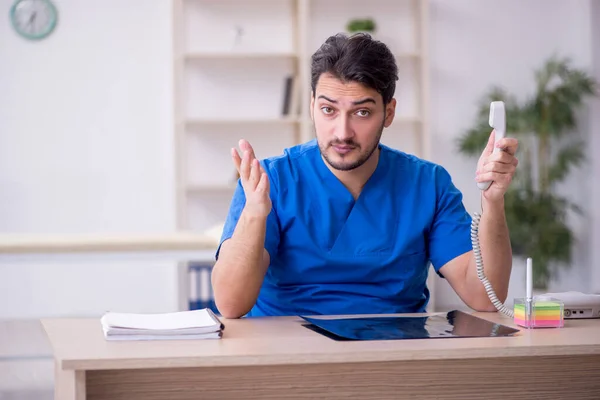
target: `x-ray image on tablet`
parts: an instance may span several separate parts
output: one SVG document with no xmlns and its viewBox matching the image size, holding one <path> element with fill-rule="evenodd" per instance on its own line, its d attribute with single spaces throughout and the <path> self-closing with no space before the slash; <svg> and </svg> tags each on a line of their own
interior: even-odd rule
<svg viewBox="0 0 600 400">
<path fill-rule="evenodd" d="M 446 315 L 416 316 L 384 316 L 339 318 L 301 317 L 307 322 L 306 327 L 314 331 L 336 340 L 387 340 L 441 338 L 460 337 L 499 337 L 512 335 L 520 330 L 489 321 L 458 310 L 449 311 Z"/>
</svg>

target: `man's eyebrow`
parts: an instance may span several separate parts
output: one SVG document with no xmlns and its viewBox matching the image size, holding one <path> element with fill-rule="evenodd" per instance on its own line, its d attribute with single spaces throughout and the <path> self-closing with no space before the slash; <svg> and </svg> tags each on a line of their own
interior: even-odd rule
<svg viewBox="0 0 600 400">
<path fill-rule="evenodd" d="M 353 105 L 359 105 L 367 103 L 371 103 L 376 104 L 376 100 L 370 97 L 368 97 L 360 100 L 358 100 L 353 102 Z M 332 103 L 337 103 L 337 100 L 335 100 L 331 99 L 324 95 L 319 95 L 318 98 L 321 98 Z"/>
<path fill-rule="evenodd" d="M 356 101 L 353 102 L 354 105 L 358 105 L 367 103 L 371 102 L 370 103 L 376 104 L 376 103 L 375 99 L 369 97 L 367 98 L 366 98 Z"/>
<path fill-rule="evenodd" d="M 334 100 L 329 98 L 324 95 L 319 95 L 318 98 L 321 98 L 332 103 L 337 103 L 337 100 Z"/>
</svg>

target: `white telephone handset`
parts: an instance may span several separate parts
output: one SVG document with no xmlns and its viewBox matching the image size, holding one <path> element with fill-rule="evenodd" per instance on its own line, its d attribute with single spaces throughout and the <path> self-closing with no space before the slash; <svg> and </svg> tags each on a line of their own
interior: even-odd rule
<svg viewBox="0 0 600 400">
<path fill-rule="evenodd" d="M 494 154 L 502 150 L 495 146 L 501 139 L 505 137 L 506 127 L 506 122 L 505 109 L 504 102 L 500 101 L 493 101 L 490 106 L 489 125 L 494 129 L 495 137 L 494 150 Z M 489 181 L 487 182 L 479 182 L 478 185 L 479 189 L 486 191 L 493 182 Z"/>
</svg>

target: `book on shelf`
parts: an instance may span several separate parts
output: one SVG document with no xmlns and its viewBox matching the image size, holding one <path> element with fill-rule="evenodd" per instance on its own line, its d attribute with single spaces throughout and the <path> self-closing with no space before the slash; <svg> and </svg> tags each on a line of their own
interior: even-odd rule
<svg viewBox="0 0 600 400">
<path fill-rule="evenodd" d="M 107 312 L 101 318 L 102 329 L 106 340 L 165 340 L 218 339 L 222 337 L 224 325 L 212 310 L 208 308 L 202 309 L 167 313 L 145 314 L 127 313 Z"/>
<path fill-rule="evenodd" d="M 284 88 L 282 110 L 282 116 L 289 117 L 297 117 L 300 113 L 300 80 L 298 76 L 292 75 L 288 75 L 285 79 Z"/>
<path fill-rule="evenodd" d="M 188 296 L 188 308 L 192 310 L 205 308 L 209 308 L 215 312 L 219 312 L 218 311 L 214 298 L 214 294 L 211 282 L 211 276 L 214 265 L 214 261 L 190 261 L 187 268 L 188 280 L 190 284 Z M 217 244 L 219 241 L 217 238 Z"/>
</svg>

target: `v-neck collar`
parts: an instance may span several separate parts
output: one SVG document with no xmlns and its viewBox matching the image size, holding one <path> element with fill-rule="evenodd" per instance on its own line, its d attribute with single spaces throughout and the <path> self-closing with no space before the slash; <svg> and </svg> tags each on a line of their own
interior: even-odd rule
<svg viewBox="0 0 600 400">
<path fill-rule="evenodd" d="M 351 193 L 326 165 L 317 145 L 315 159 L 317 177 L 323 182 L 319 185 L 322 189 L 320 207 L 328 211 L 324 212 L 328 217 L 328 232 L 324 237 L 324 245 L 328 253 L 335 252 L 340 245 L 340 239 L 343 246 L 355 221 L 360 221 L 365 209 L 369 209 L 369 202 L 377 199 L 379 191 L 375 190 L 385 177 L 388 170 L 388 153 L 385 146 L 379 144 L 380 154 L 376 168 L 363 187 L 361 192 L 356 201 Z"/>
<path fill-rule="evenodd" d="M 379 152 L 378 162 L 376 168 L 363 187 L 360 194 L 356 200 L 352 194 L 340 180 L 335 175 L 328 167 L 320 152 L 318 145 L 316 145 L 317 167 L 318 174 L 326 185 L 334 188 L 336 192 L 343 196 L 345 200 L 353 204 L 363 197 L 363 193 L 372 185 L 376 185 L 381 178 L 385 173 L 385 161 L 386 153 L 384 147 L 380 143 L 378 146 Z"/>
</svg>

